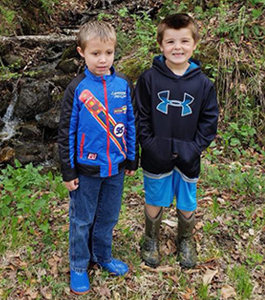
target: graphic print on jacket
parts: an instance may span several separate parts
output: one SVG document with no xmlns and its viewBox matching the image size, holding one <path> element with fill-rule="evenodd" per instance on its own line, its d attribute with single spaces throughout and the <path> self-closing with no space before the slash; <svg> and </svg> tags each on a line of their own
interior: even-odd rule
<svg viewBox="0 0 265 300">
<path fill-rule="evenodd" d="M 122 155 L 126 158 L 126 155 L 122 149 L 121 143 L 115 138 L 117 137 L 122 139 L 123 145 L 126 153 L 127 151 L 126 144 L 123 134 L 124 136 L 125 127 L 123 123 L 116 123 L 116 122 L 113 118 L 107 111 L 104 105 L 97 99 L 96 100 L 95 96 L 87 89 L 83 91 L 79 97 L 80 100 L 84 103 L 86 108 L 107 133 L 109 129 L 110 130 L 109 134 L 111 139 L 120 151 Z M 108 116 L 110 122 L 113 127 L 108 129 L 105 121 Z M 110 132 L 113 131 L 113 134 Z"/>
<path fill-rule="evenodd" d="M 176 100 L 170 100 L 170 91 L 168 90 L 164 91 L 162 91 L 158 93 L 158 98 L 162 101 L 156 107 L 157 110 L 165 114 L 168 114 L 168 106 L 180 107 L 182 108 L 181 112 L 181 116 L 185 116 L 191 114 L 192 114 L 192 110 L 190 106 L 190 104 L 194 101 L 194 97 L 193 97 L 187 93 L 184 93 L 183 100 L 184 101 Z"/>
</svg>

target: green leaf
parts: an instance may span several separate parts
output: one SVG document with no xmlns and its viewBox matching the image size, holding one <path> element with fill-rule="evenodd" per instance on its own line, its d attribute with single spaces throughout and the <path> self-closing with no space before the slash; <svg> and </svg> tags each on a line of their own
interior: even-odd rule
<svg viewBox="0 0 265 300">
<path fill-rule="evenodd" d="M 15 160 L 15 164 L 16 168 L 20 168 L 22 166 L 20 162 L 16 159 Z"/>
<path fill-rule="evenodd" d="M 230 143 L 231 146 L 236 146 L 241 144 L 240 140 L 236 138 L 231 138 Z"/>
<path fill-rule="evenodd" d="M 50 226 L 49 225 L 47 221 L 46 223 L 39 225 L 39 227 L 43 232 L 47 233 L 49 229 Z"/>
<path fill-rule="evenodd" d="M 252 12 L 253 19 L 254 17 L 255 19 L 261 16 L 262 12 L 262 10 L 257 9 L 253 9 Z"/>
<path fill-rule="evenodd" d="M 39 199 L 34 203 L 33 210 L 36 214 L 41 208 L 43 208 L 46 204 L 46 200 L 44 199 Z"/>
<path fill-rule="evenodd" d="M 16 188 L 13 184 L 12 182 L 7 182 L 4 186 L 5 190 L 10 191 L 10 192 L 15 190 Z"/>
<path fill-rule="evenodd" d="M 238 126 L 237 123 L 231 123 L 230 126 L 232 129 L 237 130 L 238 130 Z"/>
</svg>

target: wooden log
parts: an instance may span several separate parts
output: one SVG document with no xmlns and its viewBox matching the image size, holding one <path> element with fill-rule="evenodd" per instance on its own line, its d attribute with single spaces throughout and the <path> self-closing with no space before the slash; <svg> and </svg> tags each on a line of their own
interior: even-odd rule
<svg viewBox="0 0 265 300">
<path fill-rule="evenodd" d="M 50 35 L 35 35 L 15 36 L 0 36 L 0 43 L 10 42 L 14 41 L 13 42 L 23 41 L 21 42 L 31 41 L 41 43 L 63 43 L 72 42 L 76 41 L 76 36 L 74 35 L 68 36 L 64 35 L 52 34 Z"/>
</svg>

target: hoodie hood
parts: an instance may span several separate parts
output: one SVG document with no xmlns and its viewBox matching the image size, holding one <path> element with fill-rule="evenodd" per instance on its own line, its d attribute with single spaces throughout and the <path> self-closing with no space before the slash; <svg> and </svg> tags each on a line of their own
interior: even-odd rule
<svg viewBox="0 0 265 300">
<path fill-rule="evenodd" d="M 165 76 L 170 78 L 173 79 L 180 79 L 180 78 L 184 80 L 194 76 L 201 72 L 201 63 L 197 60 L 190 58 L 189 60 L 190 66 L 185 73 L 181 76 L 179 76 L 175 74 L 167 67 L 166 62 L 165 64 L 166 58 L 163 56 L 165 55 L 159 55 L 154 57 L 152 67 L 161 73 Z"/>
</svg>

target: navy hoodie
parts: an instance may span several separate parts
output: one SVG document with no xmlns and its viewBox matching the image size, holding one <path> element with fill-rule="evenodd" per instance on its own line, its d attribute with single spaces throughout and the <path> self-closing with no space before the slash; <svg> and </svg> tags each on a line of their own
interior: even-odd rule
<svg viewBox="0 0 265 300">
<path fill-rule="evenodd" d="M 200 156 L 202 151 L 209 146 L 217 133 L 218 107 L 215 90 L 212 83 L 201 70 L 200 64 L 197 60 L 190 59 L 190 63 L 195 67 L 188 69 L 184 75 L 180 76 L 175 75 L 167 66 L 164 62 L 162 55 L 154 58 L 152 67 L 141 74 L 138 80 L 136 88 L 136 100 L 139 117 L 139 140 L 142 148 L 141 159 L 141 165 L 144 170 L 156 174 L 167 173 L 176 167 L 189 178 L 193 178 L 198 176 L 200 172 Z"/>
</svg>

